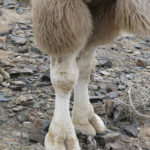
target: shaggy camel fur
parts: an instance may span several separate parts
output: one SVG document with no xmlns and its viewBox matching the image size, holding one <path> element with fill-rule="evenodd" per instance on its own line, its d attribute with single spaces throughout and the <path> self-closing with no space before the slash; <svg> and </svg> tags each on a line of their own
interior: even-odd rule
<svg viewBox="0 0 150 150">
<path fill-rule="evenodd" d="M 107 129 L 102 121 L 94 112 L 89 100 L 88 91 L 88 85 L 91 72 L 95 64 L 95 49 L 97 46 L 107 44 L 114 40 L 119 34 L 121 30 L 123 30 L 135 34 L 146 35 L 150 35 L 150 0 L 32 0 L 33 15 L 34 35 L 36 41 L 41 50 L 49 55 L 51 62 L 50 69 L 51 67 L 51 80 L 56 93 L 54 115 L 48 132 L 45 139 L 45 144 L 46 150 L 80 150 L 79 142 L 76 136 L 75 131 L 84 133 L 85 134 L 95 135 L 97 133 L 103 132 Z M 74 89 L 74 105 L 71 120 L 69 109 L 69 100 L 72 89 Z M 19 0 L 23 2 L 28 0 Z"/>
</svg>

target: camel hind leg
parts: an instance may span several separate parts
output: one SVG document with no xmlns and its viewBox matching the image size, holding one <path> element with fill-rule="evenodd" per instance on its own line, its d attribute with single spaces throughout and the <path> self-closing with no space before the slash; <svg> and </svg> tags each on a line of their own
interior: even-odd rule
<svg viewBox="0 0 150 150">
<path fill-rule="evenodd" d="M 96 62 L 95 57 L 95 50 L 93 49 L 88 49 L 88 48 L 81 52 L 78 59 L 79 76 L 78 81 L 74 89 L 74 103 L 72 120 L 74 125 L 77 132 L 81 132 L 84 134 L 95 135 L 96 133 L 100 133 L 105 131 L 106 130 L 105 126 L 103 122 L 99 116 L 95 114 L 92 106 L 89 100 L 88 89 L 88 85 L 90 80 L 90 76 L 93 68 L 94 68 Z"/>
</svg>

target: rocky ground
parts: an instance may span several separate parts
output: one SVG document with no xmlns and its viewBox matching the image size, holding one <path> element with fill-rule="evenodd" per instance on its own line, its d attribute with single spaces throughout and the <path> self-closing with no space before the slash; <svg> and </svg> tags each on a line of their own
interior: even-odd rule
<svg viewBox="0 0 150 150">
<path fill-rule="evenodd" d="M 53 114 L 54 106 L 54 91 L 51 84 L 49 74 L 49 58 L 40 52 L 33 40 L 32 25 L 30 19 L 30 8 L 25 8 L 8 0 L 0 1 L 0 66 L 10 74 L 10 80 L 4 80 L 0 85 L 0 150 L 43 150 L 43 140 Z M 107 133 L 93 137 L 80 134 L 78 135 L 82 149 L 83 150 L 150 150 L 150 38 L 146 37 L 137 37 L 123 33 L 122 36 L 118 37 L 112 44 L 98 48 L 97 57 L 97 65 L 91 76 L 91 81 L 89 87 L 90 100 L 94 107 L 96 113 L 101 116 L 109 130 Z M 71 97 L 70 110 L 72 110 L 73 103 L 73 99 Z"/>
</svg>

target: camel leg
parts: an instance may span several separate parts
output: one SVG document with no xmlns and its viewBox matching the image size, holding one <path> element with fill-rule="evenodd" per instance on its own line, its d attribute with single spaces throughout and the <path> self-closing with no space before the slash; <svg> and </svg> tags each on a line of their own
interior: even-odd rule
<svg viewBox="0 0 150 150">
<path fill-rule="evenodd" d="M 95 57 L 95 51 L 94 51 L 90 49 L 86 49 L 86 51 L 83 51 L 79 58 L 78 57 L 79 76 L 78 81 L 75 87 L 74 92 L 74 97 L 75 101 L 74 103 L 72 120 L 76 130 L 78 133 L 78 131 L 83 133 L 84 134 L 94 135 L 97 133 L 105 132 L 106 128 L 103 122 L 99 116 L 95 114 L 92 106 L 90 103 L 89 99 L 88 90 L 88 86 L 90 78 L 90 75 L 92 70 L 95 65 L 96 62 Z"/>
<path fill-rule="evenodd" d="M 69 102 L 71 92 L 78 79 L 78 69 L 76 63 L 76 59 L 75 55 L 71 54 L 70 55 L 57 57 L 52 57 L 51 60 L 51 78 L 53 86 L 55 90 L 55 96 L 56 94 L 55 101 L 55 106 L 54 115 L 48 132 L 45 139 L 45 144 L 46 150 L 80 150 L 79 143 L 75 133 L 75 130 L 70 116 L 69 107 Z"/>
</svg>

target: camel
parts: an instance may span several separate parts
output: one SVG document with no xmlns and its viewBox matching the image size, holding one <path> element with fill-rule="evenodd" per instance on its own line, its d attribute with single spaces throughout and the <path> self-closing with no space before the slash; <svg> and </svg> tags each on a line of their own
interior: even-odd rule
<svg viewBox="0 0 150 150">
<path fill-rule="evenodd" d="M 123 31 L 138 35 L 150 35 L 150 0 L 32 0 L 33 26 L 35 40 L 40 49 L 50 57 L 51 65 L 50 63 L 51 73 L 50 73 L 52 84 L 55 90 L 55 106 L 54 115 L 47 134 L 45 138 L 45 146 L 46 150 L 81 150 L 75 131 L 94 136 L 97 133 L 105 132 L 106 128 L 100 117 L 96 115 L 89 100 L 88 89 L 88 85 L 90 78 L 90 74 L 96 63 L 95 56 L 96 47 L 110 43 Z M 69 108 L 69 101 L 71 92 L 74 88 L 74 104 L 71 118 Z M 17 0 L 21 2 L 29 2 L 29 0 Z"/>
</svg>

